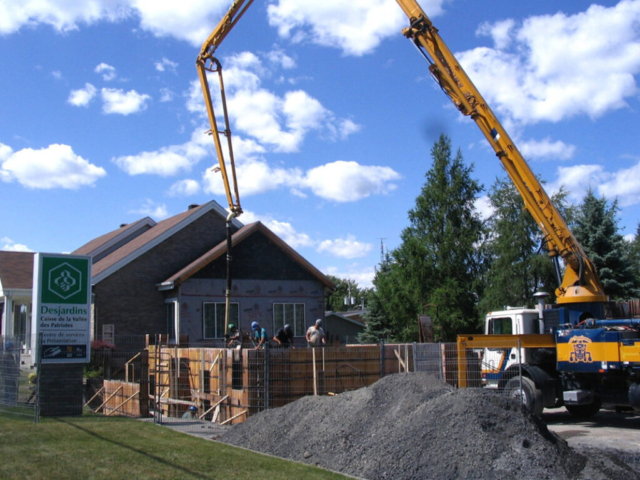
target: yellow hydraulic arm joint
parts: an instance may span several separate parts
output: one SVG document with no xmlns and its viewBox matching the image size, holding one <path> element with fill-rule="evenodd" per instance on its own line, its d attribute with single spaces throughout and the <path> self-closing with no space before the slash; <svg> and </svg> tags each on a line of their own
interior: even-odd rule
<svg viewBox="0 0 640 480">
<path fill-rule="evenodd" d="M 197 58 L 196 63 L 211 129 L 208 133 L 212 134 L 214 142 L 230 211 L 238 216 L 243 212 L 240 203 L 231 137 L 231 133 L 222 74 L 222 67 L 218 59 L 214 57 L 214 53 L 220 44 L 253 2 L 253 0 L 235 0 L 229 10 L 204 43 Z M 207 78 L 207 72 L 217 73 L 220 87 L 222 108 L 224 117 L 224 130 L 220 131 L 218 127 Z M 230 182 L 220 136 L 222 133 L 227 139 L 229 158 L 229 165 L 232 182 Z"/>
<path fill-rule="evenodd" d="M 542 230 L 550 257 L 560 256 L 564 260 L 566 267 L 561 284 L 556 291 L 557 303 L 599 302 L 608 301 L 594 266 L 588 258 L 556 208 L 507 133 L 484 99 L 439 35 L 438 31 L 415 0 L 396 0 L 410 20 L 410 27 L 404 29 L 403 34 L 414 42 L 417 48 L 430 64 L 429 69 L 433 77 L 461 113 L 472 118 L 480 129 L 500 160 L 523 199 L 526 207 Z"/>
</svg>

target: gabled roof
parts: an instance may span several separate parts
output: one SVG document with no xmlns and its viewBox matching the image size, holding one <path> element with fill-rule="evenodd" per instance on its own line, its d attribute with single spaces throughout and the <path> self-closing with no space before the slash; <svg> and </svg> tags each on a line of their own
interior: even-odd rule
<svg viewBox="0 0 640 480">
<path fill-rule="evenodd" d="M 0 284 L 2 290 L 15 289 L 32 289 L 33 277 L 34 252 L 18 252 L 0 251 Z"/>
<path fill-rule="evenodd" d="M 74 251 L 73 254 L 95 257 L 128 238 L 140 233 L 146 229 L 153 228 L 157 223 L 149 217 L 146 217 L 129 224 L 124 225 L 113 231 L 96 238 Z"/>
<path fill-rule="evenodd" d="M 366 327 L 366 323 L 359 317 L 358 318 L 352 317 L 345 315 L 350 312 L 340 312 L 327 311 L 325 314 L 325 318 L 330 316 L 334 316 L 339 318 L 342 320 L 352 323 L 361 327 Z"/>
<path fill-rule="evenodd" d="M 152 227 L 92 265 L 92 282 L 96 284 L 150 250 L 207 213 L 212 211 L 218 213 L 222 218 L 226 219 L 228 212 L 213 200 L 205 204 L 193 208 L 157 223 Z M 233 224 L 238 228 L 242 228 L 243 224 L 233 218 Z"/>
<path fill-rule="evenodd" d="M 264 225 L 260 222 L 256 222 L 245 226 L 232 235 L 232 247 L 237 245 L 249 237 L 257 232 L 261 232 L 279 247 L 289 256 L 307 270 L 326 287 L 331 289 L 335 289 L 335 285 L 321 272 L 293 249 Z M 158 286 L 160 290 L 168 290 L 173 288 L 189 278 L 217 259 L 226 254 L 227 248 L 226 240 L 225 240 L 160 284 Z"/>
</svg>

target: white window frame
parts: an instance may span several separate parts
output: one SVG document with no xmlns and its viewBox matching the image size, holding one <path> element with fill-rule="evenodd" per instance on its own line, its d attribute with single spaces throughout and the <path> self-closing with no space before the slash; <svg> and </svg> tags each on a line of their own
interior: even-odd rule
<svg viewBox="0 0 640 480">
<path fill-rule="evenodd" d="M 223 306 L 222 313 L 223 316 L 221 320 L 224 324 L 224 313 L 226 309 L 226 302 L 203 302 L 202 313 L 202 330 L 204 339 L 219 339 L 224 337 L 225 331 L 218 332 L 218 317 L 217 319 L 218 311 L 217 306 Z M 206 323 L 207 305 L 213 305 L 215 318 L 213 327 L 215 336 L 206 336 L 207 332 Z M 231 317 L 229 323 L 234 323 L 239 328 L 239 302 L 230 302 L 231 312 L 233 312 L 233 306 L 236 306 L 237 317 L 235 319 Z M 224 331 L 224 326 L 222 328 Z"/>
<path fill-rule="evenodd" d="M 274 336 L 279 329 L 284 327 L 285 323 L 291 325 L 295 337 L 304 337 L 306 334 L 306 303 L 284 302 L 275 302 L 273 305 L 273 320 L 272 318 Z M 282 324 L 278 323 L 276 319 L 277 314 L 276 309 L 282 307 Z M 293 306 L 292 318 L 288 318 L 286 308 L 289 305 Z M 299 311 L 301 311 L 302 318 L 299 326 L 295 320 Z"/>
<path fill-rule="evenodd" d="M 168 339 L 169 343 L 173 344 L 178 342 L 177 341 L 180 337 L 179 324 L 180 326 L 179 317 L 179 304 L 177 298 L 172 298 L 164 301 L 167 306 L 167 310 L 172 307 L 169 306 L 173 304 L 173 323 L 174 321 L 173 329 L 175 333 L 175 337 L 171 337 L 171 331 L 167 331 Z M 167 328 L 168 326 L 168 318 L 167 321 Z"/>
</svg>

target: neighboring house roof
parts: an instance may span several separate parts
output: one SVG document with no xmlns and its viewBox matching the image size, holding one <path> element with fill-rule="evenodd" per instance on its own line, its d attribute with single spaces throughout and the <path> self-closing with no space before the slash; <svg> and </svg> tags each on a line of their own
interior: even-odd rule
<svg viewBox="0 0 640 480">
<path fill-rule="evenodd" d="M 171 236 L 207 213 L 212 211 L 217 213 L 225 220 L 228 214 L 216 201 L 211 201 L 205 204 L 191 208 L 186 211 L 157 223 L 152 227 L 93 264 L 92 269 L 92 282 L 96 284 L 150 250 Z M 233 218 L 233 224 L 238 228 L 242 228 L 243 224 Z"/>
<path fill-rule="evenodd" d="M 132 223 L 124 225 L 113 231 L 96 238 L 74 251 L 73 254 L 81 255 L 85 255 L 93 257 L 99 256 L 104 252 L 129 238 L 140 234 L 145 230 L 155 226 L 156 222 L 148 216 Z"/>
<path fill-rule="evenodd" d="M 252 235 L 257 232 L 261 232 L 272 241 L 294 260 L 306 269 L 326 287 L 335 290 L 335 285 L 329 279 L 270 230 L 260 222 L 256 222 L 245 226 L 232 235 L 232 247 L 237 245 Z M 169 290 L 186 280 L 211 263 L 226 253 L 227 249 L 227 242 L 225 240 L 160 284 L 157 286 L 162 290 Z"/>
<path fill-rule="evenodd" d="M 32 289 L 33 277 L 34 252 L 18 252 L 0 251 L 0 286 L 2 290 L 17 289 Z"/>
<path fill-rule="evenodd" d="M 351 317 L 344 315 L 351 312 L 340 312 L 327 311 L 325 314 L 325 318 L 330 316 L 334 316 L 339 318 L 345 321 L 352 323 L 361 327 L 365 329 L 366 325 L 365 322 L 359 318 Z"/>
</svg>

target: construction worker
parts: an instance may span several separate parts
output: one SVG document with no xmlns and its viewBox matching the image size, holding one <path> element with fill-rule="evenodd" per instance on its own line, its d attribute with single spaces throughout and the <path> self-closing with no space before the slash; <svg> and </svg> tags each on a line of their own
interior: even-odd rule
<svg viewBox="0 0 640 480">
<path fill-rule="evenodd" d="M 279 329 L 273 339 L 280 347 L 287 348 L 290 346 L 293 348 L 293 341 L 294 335 L 289 324 L 285 324 L 283 328 Z"/>
<path fill-rule="evenodd" d="M 197 407 L 193 406 L 188 407 L 190 408 L 182 415 L 182 419 L 195 419 L 197 415 Z"/>
<path fill-rule="evenodd" d="M 267 340 L 267 332 L 265 328 L 260 327 L 258 322 L 254 321 L 251 325 L 252 330 L 254 331 L 254 342 L 257 342 L 255 349 L 259 349 L 264 348 L 264 345 Z"/>
<path fill-rule="evenodd" d="M 230 334 L 226 335 L 227 339 L 227 348 L 236 348 L 241 346 L 241 333 L 234 324 L 229 324 L 229 333 Z"/>
<path fill-rule="evenodd" d="M 325 335 L 324 331 L 321 327 L 321 319 L 317 319 L 314 325 L 308 328 L 306 335 L 306 339 L 308 342 L 310 347 L 318 347 L 322 346 L 326 344 Z"/>
</svg>

